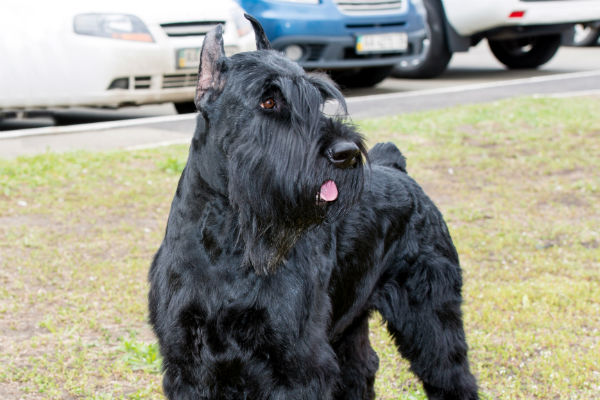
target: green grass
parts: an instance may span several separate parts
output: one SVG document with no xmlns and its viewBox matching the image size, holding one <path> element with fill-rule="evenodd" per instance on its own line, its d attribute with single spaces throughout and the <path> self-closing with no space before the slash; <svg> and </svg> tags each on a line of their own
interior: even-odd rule
<svg viewBox="0 0 600 400">
<path fill-rule="evenodd" d="M 600 99 L 590 97 L 569 99 L 521 99 L 358 122 L 371 145 L 378 141 L 394 141 L 408 158 L 408 169 L 443 211 L 461 258 L 464 277 L 464 311 L 472 368 L 478 378 L 484 399 L 592 399 L 600 393 L 600 197 Z M 147 268 L 162 238 L 170 202 L 187 155 L 187 145 L 131 152 L 48 154 L 0 162 L 0 398 L 54 399 L 63 398 L 100 399 L 161 399 L 159 359 L 156 342 L 146 323 Z M 378 399 L 425 399 L 419 384 L 396 353 L 377 316 L 372 321 L 372 343 L 381 357 L 377 386 Z"/>
<path fill-rule="evenodd" d="M 122 361 L 133 370 L 140 370 L 152 373 L 160 373 L 161 367 L 161 360 L 157 343 L 149 343 L 140 342 L 135 340 L 135 334 L 131 339 L 123 339 L 122 350 L 125 353 L 121 360 Z"/>
</svg>

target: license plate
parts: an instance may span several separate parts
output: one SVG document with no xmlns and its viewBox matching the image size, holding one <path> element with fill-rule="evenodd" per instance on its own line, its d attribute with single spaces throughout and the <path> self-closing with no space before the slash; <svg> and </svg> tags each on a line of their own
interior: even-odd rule
<svg viewBox="0 0 600 400">
<path fill-rule="evenodd" d="M 408 34 L 401 32 L 396 33 L 377 34 L 361 35 L 357 36 L 356 45 L 356 51 L 358 54 L 369 53 L 398 52 L 406 51 L 408 48 Z"/>
<path fill-rule="evenodd" d="M 185 69 L 198 68 L 199 64 L 200 54 L 201 48 L 184 48 L 176 50 L 176 64 L 178 69 Z"/>
</svg>

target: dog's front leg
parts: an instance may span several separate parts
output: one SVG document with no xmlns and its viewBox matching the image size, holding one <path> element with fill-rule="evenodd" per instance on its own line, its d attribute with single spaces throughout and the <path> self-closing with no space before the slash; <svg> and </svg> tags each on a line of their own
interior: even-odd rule
<svg viewBox="0 0 600 400">
<path fill-rule="evenodd" d="M 374 383 L 376 374 L 379 364 L 379 360 L 377 355 L 370 345 L 369 336 L 369 316 L 366 312 L 363 316 L 359 317 L 333 345 L 340 367 L 340 384 L 334 398 L 337 400 L 371 400 L 375 399 Z"/>
<path fill-rule="evenodd" d="M 200 353 L 202 346 L 201 332 L 195 322 L 194 314 L 183 317 L 173 309 L 170 313 L 165 313 L 162 327 L 167 328 L 159 330 L 159 339 L 163 361 L 163 390 L 166 397 L 171 400 L 210 399 L 210 390 L 202 385 L 206 382 L 205 372 L 201 364 Z"/>
<path fill-rule="evenodd" d="M 191 383 L 185 382 L 184 377 L 185 372 L 172 367 L 166 369 L 163 378 L 163 390 L 166 397 L 171 400 L 182 400 L 203 399 L 207 399 L 209 398 L 200 394 L 201 390 Z"/>
</svg>

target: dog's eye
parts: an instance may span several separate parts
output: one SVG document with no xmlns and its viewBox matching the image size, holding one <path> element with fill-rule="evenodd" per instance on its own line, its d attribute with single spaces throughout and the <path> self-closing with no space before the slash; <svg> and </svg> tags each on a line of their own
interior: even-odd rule
<svg viewBox="0 0 600 400">
<path fill-rule="evenodd" d="M 260 103 L 260 107 L 264 109 L 272 109 L 274 108 L 276 104 L 274 99 L 273 98 L 269 98 Z"/>
</svg>

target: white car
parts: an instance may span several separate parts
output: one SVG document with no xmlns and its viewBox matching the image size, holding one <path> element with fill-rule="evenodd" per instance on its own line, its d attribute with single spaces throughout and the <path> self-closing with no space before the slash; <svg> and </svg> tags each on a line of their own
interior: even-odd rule
<svg viewBox="0 0 600 400">
<path fill-rule="evenodd" d="M 490 49 L 496 58 L 510 69 L 527 68 L 535 68 L 549 61 L 554 55 L 561 44 L 563 34 L 570 32 L 576 24 L 584 24 L 600 20 L 600 0 L 495 0 L 491 1 L 471 0 L 410 0 L 418 6 L 427 22 L 427 37 L 423 42 L 420 56 L 397 65 L 393 75 L 397 77 L 422 78 L 434 77 L 444 72 L 453 52 L 466 51 L 477 44 L 483 39 L 487 39 Z"/>
<path fill-rule="evenodd" d="M 0 4 L 0 112 L 76 106 L 114 107 L 155 103 L 174 102 L 178 111 L 190 111 L 195 89 L 200 50 L 205 34 L 219 23 L 224 24 L 224 40 L 226 54 L 255 49 L 254 35 L 251 25 L 244 17 L 241 8 L 231 0 L 115 1 L 111 0 L 89 1 L 60 1 L 3 0 Z"/>
</svg>

